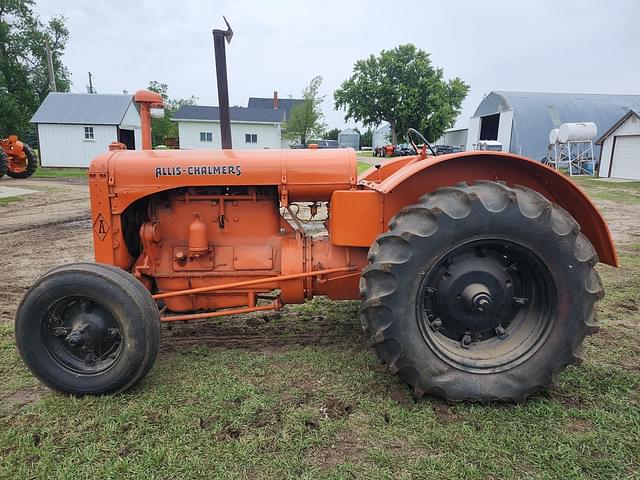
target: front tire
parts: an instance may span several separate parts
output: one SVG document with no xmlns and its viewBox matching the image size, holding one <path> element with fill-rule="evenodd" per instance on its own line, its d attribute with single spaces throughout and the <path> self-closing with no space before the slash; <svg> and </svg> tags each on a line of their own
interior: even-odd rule
<svg viewBox="0 0 640 480">
<path fill-rule="evenodd" d="M 10 169 L 6 172 L 8 176 L 13 178 L 22 179 L 27 178 L 33 175 L 37 168 L 37 159 L 35 155 L 31 149 L 28 145 L 24 144 L 23 148 L 27 159 L 27 163 L 25 169 L 20 172 L 12 172 Z"/>
<path fill-rule="evenodd" d="M 15 327 L 18 350 L 27 366 L 35 376 L 52 389 L 68 394 L 108 394 L 126 391 L 143 378 L 152 366 L 158 351 L 160 339 L 160 323 L 158 309 L 150 294 L 141 283 L 128 273 L 109 265 L 89 263 L 69 264 L 53 270 L 39 279 L 27 292 L 17 311 Z"/>
<path fill-rule="evenodd" d="M 419 204 L 403 208 L 391 221 L 389 231 L 377 238 L 369 253 L 370 264 L 363 272 L 360 287 L 364 300 L 361 312 L 362 324 L 371 331 L 379 357 L 412 388 L 417 399 L 428 393 L 451 401 L 500 401 L 523 402 L 531 395 L 550 386 L 563 367 L 578 361 L 584 337 L 597 331 L 594 304 L 604 293 L 596 271 L 597 255 L 573 218 L 564 210 L 529 188 L 479 180 L 475 185 L 442 188 L 423 196 Z"/>
</svg>

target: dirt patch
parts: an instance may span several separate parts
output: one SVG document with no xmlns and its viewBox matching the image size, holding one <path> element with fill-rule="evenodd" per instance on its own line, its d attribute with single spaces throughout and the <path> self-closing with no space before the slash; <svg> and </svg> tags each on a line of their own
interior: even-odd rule
<svg viewBox="0 0 640 480">
<path fill-rule="evenodd" d="M 169 353 L 187 350 L 196 346 L 200 346 L 270 352 L 279 351 L 286 347 L 297 346 L 347 344 L 351 346 L 366 342 L 366 338 L 354 322 L 340 323 L 317 316 L 311 321 L 297 321 L 296 315 L 291 315 L 291 319 L 277 324 L 247 315 L 239 315 L 218 319 L 186 322 L 178 324 L 164 325 L 162 331 L 161 353 Z M 289 318 L 289 309 L 285 309 L 282 315 Z"/>
<path fill-rule="evenodd" d="M 92 260 L 90 208 L 88 197 L 88 187 L 85 179 L 72 179 L 56 180 L 31 178 L 24 180 L 12 180 L 10 185 L 37 190 L 37 192 L 19 201 L 0 208 L 0 252 L 4 266 L 0 271 L 0 287 L 3 294 L 3 300 L 0 306 L 0 321 L 13 321 L 16 308 L 25 292 L 39 276 L 51 269 L 67 263 Z"/>
<path fill-rule="evenodd" d="M 618 245 L 637 242 L 640 235 L 640 204 L 616 202 L 610 200 L 598 199 L 592 199 L 607 222 L 615 243 Z"/>
<path fill-rule="evenodd" d="M 15 404 L 19 406 L 23 406 L 34 403 L 38 401 L 47 393 L 47 389 L 38 383 L 37 385 L 26 387 L 19 390 L 10 395 L 2 400 Z"/>
<path fill-rule="evenodd" d="M 569 431 L 576 433 L 580 433 L 587 432 L 593 430 L 593 424 L 588 420 L 580 418 L 573 418 L 568 422 L 568 427 Z"/>
</svg>

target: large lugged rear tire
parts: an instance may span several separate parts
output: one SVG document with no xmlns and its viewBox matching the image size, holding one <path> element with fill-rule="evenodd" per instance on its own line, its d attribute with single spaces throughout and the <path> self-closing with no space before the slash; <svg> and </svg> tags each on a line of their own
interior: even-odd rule
<svg viewBox="0 0 640 480">
<path fill-rule="evenodd" d="M 15 328 L 17 345 L 21 356 L 32 373 L 50 388 L 64 393 L 81 395 L 118 393 L 129 389 L 144 377 L 154 363 L 160 343 L 160 323 L 158 309 L 150 294 L 141 283 L 128 273 L 109 265 L 89 263 L 69 264 L 53 270 L 39 279 L 27 292 L 17 311 Z"/>
<path fill-rule="evenodd" d="M 8 165 L 8 158 L 6 154 L 2 148 L 0 148 L 0 179 L 7 173 Z"/>
<path fill-rule="evenodd" d="M 22 179 L 30 177 L 36 171 L 37 167 L 37 159 L 35 155 L 31 149 L 28 145 L 24 144 L 23 148 L 27 159 L 27 164 L 25 170 L 18 172 L 12 172 L 10 169 L 6 172 L 8 176 L 13 178 Z"/>
<path fill-rule="evenodd" d="M 452 401 L 500 401 L 523 402 L 531 395 L 550 386 L 564 366 L 579 361 L 584 336 L 597 332 L 594 304 L 604 294 L 600 280 L 594 269 L 598 259 L 594 249 L 568 213 L 533 190 L 489 181 L 479 181 L 474 185 L 441 188 L 422 197 L 419 204 L 403 208 L 391 221 L 389 231 L 379 236 L 369 251 L 370 264 L 363 272 L 360 287 L 364 299 L 361 311 L 362 324 L 371 331 L 379 357 L 412 388 L 416 398 L 429 394 Z"/>
</svg>

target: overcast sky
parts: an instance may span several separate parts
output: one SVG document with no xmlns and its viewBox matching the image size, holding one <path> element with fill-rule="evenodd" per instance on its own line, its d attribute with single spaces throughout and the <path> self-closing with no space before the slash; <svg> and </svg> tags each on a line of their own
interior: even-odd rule
<svg viewBox="0 0 640 480">
<path fill-rule="evenodd" d="M 344 113 L 333 111 L 333 92 L 352 72 L 354 61 L 409 41 L 430 53 L 434 64 L 444 69 L 445 78 L 459 76 L 472 87 L 457 124 L 464 127 L 484 95 L 492 90 L 640 94 L 640 0 L 530 0 L 384 1 L 222 0 L 105 0 L 93 3 L 74 0 L 37 0 L 36 10 L 44 21 L 54 14 L 66 15 L 70 36 L 64 60 L 72 75 L 72 92 L 86 92 L 87 72 L 93 72 L 95 88 L 101 93 L 135 92 L 154 79 L 168 84 L 171 98 L 197 96 L 199 105 L 217 105 L 211 28 L 224 28 L 222 14 L 227 17 L 235 33 L 227 52 L 231 104 L 246 106 L 248 96 L 270 97 L 276 89 L 281 97 L 297 96 L 316 74 L 324 78 L 321 93 L 327 95 L 323 108 L 328 127 L 344 127 Z"/>
</svg>

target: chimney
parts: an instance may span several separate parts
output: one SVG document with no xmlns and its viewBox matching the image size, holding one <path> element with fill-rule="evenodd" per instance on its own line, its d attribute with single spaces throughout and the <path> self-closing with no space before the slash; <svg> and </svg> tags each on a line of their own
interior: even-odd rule
<svg viewBox="0 0 640 480">
<path fill-rule="evenodd" d="M 278 109 L 279 105 L 278 92 L 276 91 L 274 91 L 273 96 L 273 107 L 274 109 Z"/>
</svg>

